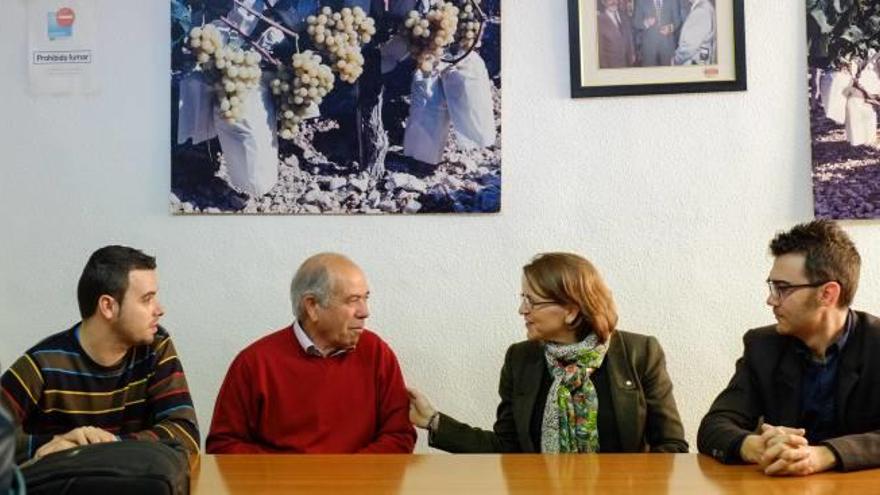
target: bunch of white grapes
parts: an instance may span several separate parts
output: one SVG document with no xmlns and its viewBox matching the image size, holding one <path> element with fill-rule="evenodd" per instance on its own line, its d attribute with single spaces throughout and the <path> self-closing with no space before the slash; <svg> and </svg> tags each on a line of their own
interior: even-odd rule
<svg viewBox="0 0 880 495">
<path fill-rule="evenodd" d="M 327 55 L 331 67 L 343 81 L 354 83 L 363 71 L 364 58 L 361 52 L 361 47 L 369 42 L 376 32 L 374 19 L 370 17 L 359 7 L 350 8 L 346 7 L 335 13 L 330 7 L 325 5 L 317 15 L 311 15 L 307 17 L 307 31 L 310 36 L 315 47 Z"/>
<path fill-rule="evenodd" d="M 209 24 L 199 27 L 195 27 L 190 31 L 189 38 L 189 45 L 196 56 L 197 62 L 202 65 L 208 64 L 211 60 L 216 51 L 223 47 L 224 43 L 220 34 L 215 26 Z"/>
<path fill-rule="evenodd" d="M 465 51 L 470 49 L 478 40 L 480 25 L 475 8 L 470 2 L 466 2 L 464 6 L 460 8 L 458 19 L 458 25 L 455 38 L 457 40 L 461 50 Z M 475 1 L 479 4 L 479 0 Z"/>
<path fill-rule="evenodd" d="M 213 83 L 218 95 L 220 115 L 229 123 L 238 121 L 243 117 L 246 93 L 258 87 L 262 73 L 260 66 L 262 57 L 254 50 L 243 50 L 238 47 L 229 46 L 224 43 L 218 30 L 211 24 L 191 29 L 189 44 L 196 56 L 197 62 Z"/>
<path fill-rule="evenodd" d="M 322 63 L 322 58 L 311 50 L 307 50 L 293 55 L 290 67 L 282 67 L 279 71 L 278 76 L 270 82 L 270 87 L 276 102 L 277 116 L 280 127 L 279 135 L 282 139 L 290 140 L 297 134 L 300 122 L 305 118 L 312 104 L 319 105 L 324 97 L 332 90 L 335 78 L 330 67 Z"/>
<path fill-rule="evenodd" d="M 425 73 L 429 73 L 439 64 L 445 48 L 453 42 L 457 30 L 459 14 L 459 8 L 452 3 L 441 0 L 432 6 L 424 16 L 420 16 L 417 11 L 410 11 L 404 23 L 404 33 L 408 39 L 412 56 L 416 59 L 418 69 Z"/>
</svg>

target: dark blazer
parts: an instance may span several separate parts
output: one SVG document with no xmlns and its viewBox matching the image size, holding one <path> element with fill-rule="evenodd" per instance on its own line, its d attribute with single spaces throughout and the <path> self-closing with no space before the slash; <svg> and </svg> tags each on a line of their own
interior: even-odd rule
<svg viewBox="0 0 880 495">
<path fill-rule="evenodd" d="M 659 11 L 656 9 L 655 0 L 636 0 L 634 13 L 632 22 L 637 36 L 637 42 L 642 66 L 666 66 L 671 64 L 677 44 L 677 37 L 684 20 L 682 16 L 682 8 L 680 0 L 662 0 L 662 5 Z M 660 27 L 671 25 L 674 32 L 667 35 L 660 34 Z M 652 17 L 656 19 L 656 23 L 649 27 L 645 27 L 645 21 Z"/>
<path fill-rule="evenodd" d="M 762 420 L 772 425 L 798 427 L 800 420 L 800 400 L 803 357 L 796 354 L 797 341 L 794 337 L 779 335 L 774 325 L 751 330 L 744 335 L 744 354 L 736 363 L 735 373 L 727 387 L 719 395 L 702 421 L 698 433 L 698 450 L 725 463 L 741 462 L 739 451 L 743 439 L 749 434 L 755 432 Z M 819 443 L 830 448 L 836 454 L 840 469 L 846 471 L 880 466 L 880 350 L 880 320 L 866 313 L 853 311 L 854 325 L 840 356 L 836 397 L 836 414 L 837 436 Z"/>
<path fill-rule="evenodd" d="M 602 367 L 607 367 L 612 396 L 597 399 L 612 401 L 623 452 L 688 452 L 688 446 L 672 392 L 672 384 L 667 373 L 662 349 L 654 337 L 619 331 L 614 331 Z M 471 427 L 441 413 L 436 430 L 429 437 L 429 445 L 450 452 L 488 453 L 495 452 L 540 452 L 540 445 L 534 445 L 529 430 L 533 409 L 538 406 L 537 397 L 543 374 L 547 373 L 544 352 L 540 342 L 526 341 L 512 345 L 507 352 L 501 374 L 499 386 L 500 402 L 493 432 Z"/>
<path fill-rule="evenodd" d="M 660 26 L 665 25 L 672 24 L 676 31 L 680 28 L 684 21 L 685 14 L 689 11 L 682 8 L 680 0 L 663 0 L 661 10 L 657 11 L 654 0 L 635 0 L 633 19 L 632 21 L 636 30 L 646 31 L 657 30 Z M 653 17 L 656 19 L 656 24 L 650 28 L 645 28 L 644 24 L 646 19 Z"/>
</svg>

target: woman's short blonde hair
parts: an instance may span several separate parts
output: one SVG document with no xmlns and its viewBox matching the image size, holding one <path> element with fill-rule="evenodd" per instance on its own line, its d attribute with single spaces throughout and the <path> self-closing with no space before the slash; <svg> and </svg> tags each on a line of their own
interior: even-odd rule
<svg viewBox="0 0 880 495">
<path fill-rule="evenodd" d="M 611 292 L 594 266 L 586 259 L 574 253 L 553 252 L 537 254 L 523 269 L 524 277 L 531 290 L 541 297 L 563 304 L 570 304 L 579 308 L 579 315 L 571 325 L 580 341 L 593 331 L 601 342 L 607 342 L 617 325 L 618 317 L 614 301 Z"/>
</svg>

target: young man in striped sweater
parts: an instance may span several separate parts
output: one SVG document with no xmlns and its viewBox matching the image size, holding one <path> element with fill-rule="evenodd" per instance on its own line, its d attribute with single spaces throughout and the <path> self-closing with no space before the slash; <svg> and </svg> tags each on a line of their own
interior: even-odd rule
<svg viewBox="0 0 880 495">
<path fill-rule="evenodd" d="M 18 427 L 16 433 L 16 461 L 20 463 L 32 458 L 86 444 L 132 439 L 175 439 L 192 452 L 199 451 L 199 433 L 195 413 L 182 366 L 169 334 L 157 324 L 164 311 L 157 298 L 156 259 L 130 247 L 108 246 L 95 251 L 86 264 L 78 285 L 78 300 L 82 321 L 64 331 L 48 337 L 27 351 L 0 377 L 0 400 L 13 415 Z"/>
</svg>

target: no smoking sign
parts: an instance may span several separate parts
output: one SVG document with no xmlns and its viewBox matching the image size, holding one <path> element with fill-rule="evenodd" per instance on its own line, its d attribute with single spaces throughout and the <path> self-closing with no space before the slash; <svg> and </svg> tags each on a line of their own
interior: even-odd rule
<svg viewBox="0 0 880 495">
<path fill-rule="evenodd" d="M 66 7 L 61 7 L 56 13 L 56 22 L 59 27 L 71 27 L 75 19 L 75 14 L 72 8 Z"/>
</svg>

